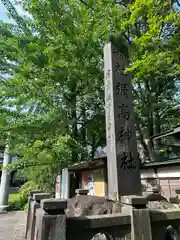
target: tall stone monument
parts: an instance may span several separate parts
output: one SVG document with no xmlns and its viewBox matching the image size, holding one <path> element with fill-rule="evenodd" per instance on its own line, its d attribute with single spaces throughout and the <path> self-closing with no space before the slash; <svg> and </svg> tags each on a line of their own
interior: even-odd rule
<svg viewBox="0 0 180 240">
<path fill-rule="evenodd" d="M 104 65 L 105 77 L 104 75 L 105 83 L 105 97 L 106 119 L 106 128 L 107 150 L 108 179 L 108 192 L 109 198 L 116 200 L 120 200 L 121 196 L 132 195 L 141 195 L 140 168 L 140 163 L 138 158 L 134 117 L 132 102 L 132 87 L 130 74 L 124 71 L 128 64 L 128 62 L 124 55 L 110 43 L 107 43 L 104 48 Z"/>
</svg>

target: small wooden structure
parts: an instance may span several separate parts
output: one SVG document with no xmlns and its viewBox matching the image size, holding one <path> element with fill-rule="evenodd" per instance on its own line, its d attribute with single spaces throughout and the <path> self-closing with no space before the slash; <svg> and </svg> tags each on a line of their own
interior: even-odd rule
<svg viewBox="0 0 180 240">
<path fill-rule="evenodd" d="M 180 188 L 180 146 L 177 145 L 180 139 L 180 125 L 173 127 L 172 129 L 152 137 L 152 139 L 157 139 L 165 137 L 169 137 L 175 140 L 175 145 L 171 145 L 172 151 L 168 155 L 168 157 L 165 157 L 160 154 L 159 158 L 157 162 L 153 162 L 145 163 L 140 165 L 140 170 L 141 182 L 144 186 L 148 187 L 149 184 L 155 184 L 160 186 L 161 194 L 168 199 L 177 195 L 175 190 Z M 67 197 L 67 190 L 66 193 L 66 198 L 74 196 L 75 192 L 75 189 L 87 189 L 91 186 L 92 189 L 91 193 L 98 196 L 108 196 L 108 185 L 107 162 L 107 157 L 108 156 L 104 155 L 100 157 L 86 162 L 80 162 L 68 167 L 68 180 L 66 174 L 66 183 L 68 183 L 68 187 L 70 190 Z M 63 182 L 58 180 L 59 184 L 59 190 Z M 63 184 L 62 189 L 63 189 L 64 185 Z"/>
<path fill-rule="evenodd" d="M 69 170 L 72 174 L 73 172 L 72 176 L 76 176 L 76 178 L 79 182 L 78 186 L 76 185 L 77 188 L 84 189 L 88 189 L 90 195 L 105 196 L 107 196 L 108 192 L 107 183 L 107 162 L 106 157 L 101 157 L 103 158 L 100 158 L 83 163 L 72 165 L 74 166 L 69 167 Z M 70 178 L 73 179 L 73 177 Z M 72 191 L 74 191 L 73 188 Z"/>
<path fill-rule="evenodd" d="M 85 162 L 77 163 L 68 167 L 64 172 L 64 170 L 57 176 L 56 185 L 56 195 L 66 199 L 75 195 L 75 190 L 78 189 L 88 189 L 91 195 L 103 196 L 107 196 L 107 189 L 108 191 L 107 184 L 107 158 L 105 157 L 101 157 L 103 158 L 99 158 Z M 66 174 L 63 173 L 66 172 Z"/>
<path fill-rule="evenodd" d="M 94 195 L 99 196 L 107 196 L 108 192 L 107 157 L 103 155 L 103 157 L 88 161 L 79 163 L 69 166 L 68 170 L 69 186 L 68 197 L 71 197 L 75 195 L 75 189 L 88 189 L 89 187 L 88 183 L 92 178 L 94 190 Z M 178 158 L 166 161 L 146 163 L 141 165 L 140 169 L 141 181 L 144 187 L 148 188 L 151 185 L 159 185 L 161 193 L 161 195 L 168 199 L 176 196 L 176 189 L 180 189 L 180 157 Z M 63 183 L 61 180 L 62 175 L 58 175 L 56 187 L 57 197 L 60 196 L 61 187 Z"/>
</svg>

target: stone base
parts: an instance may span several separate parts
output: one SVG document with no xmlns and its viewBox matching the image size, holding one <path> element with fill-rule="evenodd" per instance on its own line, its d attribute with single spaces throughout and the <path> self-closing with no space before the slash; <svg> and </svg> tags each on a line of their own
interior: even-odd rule
<svg viewBox="0 0 180 240">
<path fill-rule="evenodd" d="M 9 205 L 4 205 L 0 206 L 0 213 L 6 213 L 9 207 Z"/>
<path fill-rule="evenodd" d="M 145 209 L 147 204 L 148 204 L 148 203 L 147 199 L 141 196 L 135 195 L 130 195 L 128 196 L 123 196 L 121 197 L 121 201 L 122 205 L 121 212 L 127 214 L 133 211 L 131 210 L 133 209 Z"/>
<path fill-rule="evenodd" d="M 159 193 L 147 192 L 143 194 L 143 197 L 147 199 L 149 201 L 166 201 L 168 200 Z"/>
<path fill-rule="evenodd" d="M 77 195 L 88 195 L 89 191 L 88 189 L 76 189 L 75 192 Z"/>
<path fill-rule="evenodd" d="M 124 214 L 130 214 L 132 211 L 133 207 L 128 205 L 123 205 L 121 208 L 121 213 Z"/>
<path fill-rule="evenodd" d="M 56 193 L 55 196 L 56 199 L 60 199 L 61 197 L 60 193 Z"/>
</svg>

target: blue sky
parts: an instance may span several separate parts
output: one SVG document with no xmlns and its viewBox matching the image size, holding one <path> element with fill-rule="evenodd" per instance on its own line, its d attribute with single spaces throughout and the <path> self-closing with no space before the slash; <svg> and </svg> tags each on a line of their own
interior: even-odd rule
<svg viewBox="0 0 180 240">
<path fill-rule="evenodd" d="M 1 0 L 0 1 L 0 20 L 7 22 L 12 22 L 11 18 L 10 20 L 9 18 L 6 10 L 4 6 L 1 1 Z M 19 6 L 21 5 L 15 5 L 15 7 L 17 11 L 20 15 L 25 15 L 29 17 L 30 17 L 30 15 L 23 11 L 23 9 Z"/>
<path fill-rule="evenodd" d="M 7 21 L 5 22 L 10 22 L 10 20 L 7 14 L 3 4 L 2 4 L 0 0 L 0 20 Z"/>
</svg>

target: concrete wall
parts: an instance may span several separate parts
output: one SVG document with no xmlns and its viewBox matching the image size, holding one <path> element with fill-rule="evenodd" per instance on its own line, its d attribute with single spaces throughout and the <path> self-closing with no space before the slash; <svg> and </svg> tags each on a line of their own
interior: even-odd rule
<svg viewBox="0 0 180 240">
<path fill-rule="evenodd" d="M 180 178 L 180 166 L 166 166 L 162 167 L 158 167 L 155 173 L 155 169 L 151 168 L 152 169 L 147 168 L 149 169 L 141 169 L 141 179 L 152 178 Z"/>
<path fill-rule="evenodd" d="M 161 194 L 168 199 L 171 197 L 175 197 L 176 195 L 176 194 L 175 190 L 180 188 L 180 166 L 163 166 L 165 167 L 160 167 L 155 170 L 156 169 L 143 169 L 141 170 L 141 174 L 142 184 L 146 185 L 147 188 L 148 184 L 148 179 L 155 179 L 157 184 L 160 186 Z"/>
<path fill-rule="evenodd" d="M 180 178 L 180 166 L 167 166 L 169 167 L 158 168 L 157 171 L 157 177 L 160 178 Z"/>
<path fill-rule="evenodd" d="M 141 179 L 153 178 L 157 178 L 157 174 L 155 173 L 154 169 L 141 169 Z"/>
<path fill-rule="evenodd" d="M 176 195 L 175 190 L 179 188 L 180 188 L 180 166 L 176 166 L 172 167 L 164 167 L 158 168 L 155 172 L 155 169 L 151 168 L 145 169 L 141 169 L 141 182 L 147 187 L 151 186 L 151 184 L 157 184 L 159 185 L 161 190 L 161 194 L 168 199 L 171 197 L 175 197 Z M 105 182 L 104 184 L 105 179 L 102 178 L 101 181 L 97 182 L 93 176 L 94 176 L 94 171 L 96 170 L 90 170 L 88 171 L 83 171 L 82 174 L 82 185 L 81 185 L 83 189 L 87 189 L 88 188 L 88 184 L 87 184 L 85 179 L 89 176 L 93 177 L 92 178 L 92 184 L 94 188 L 94 194 L 91 195 L 101 196 L 105 196 L 106 189 Z M 101 191 L 98 190 L 98 187 L 95 192 L 95 187 L 97 184 L 100 190 L 101 188 Z M 151 180 L 154 179 L 155 181 Z"/>
</svg>

